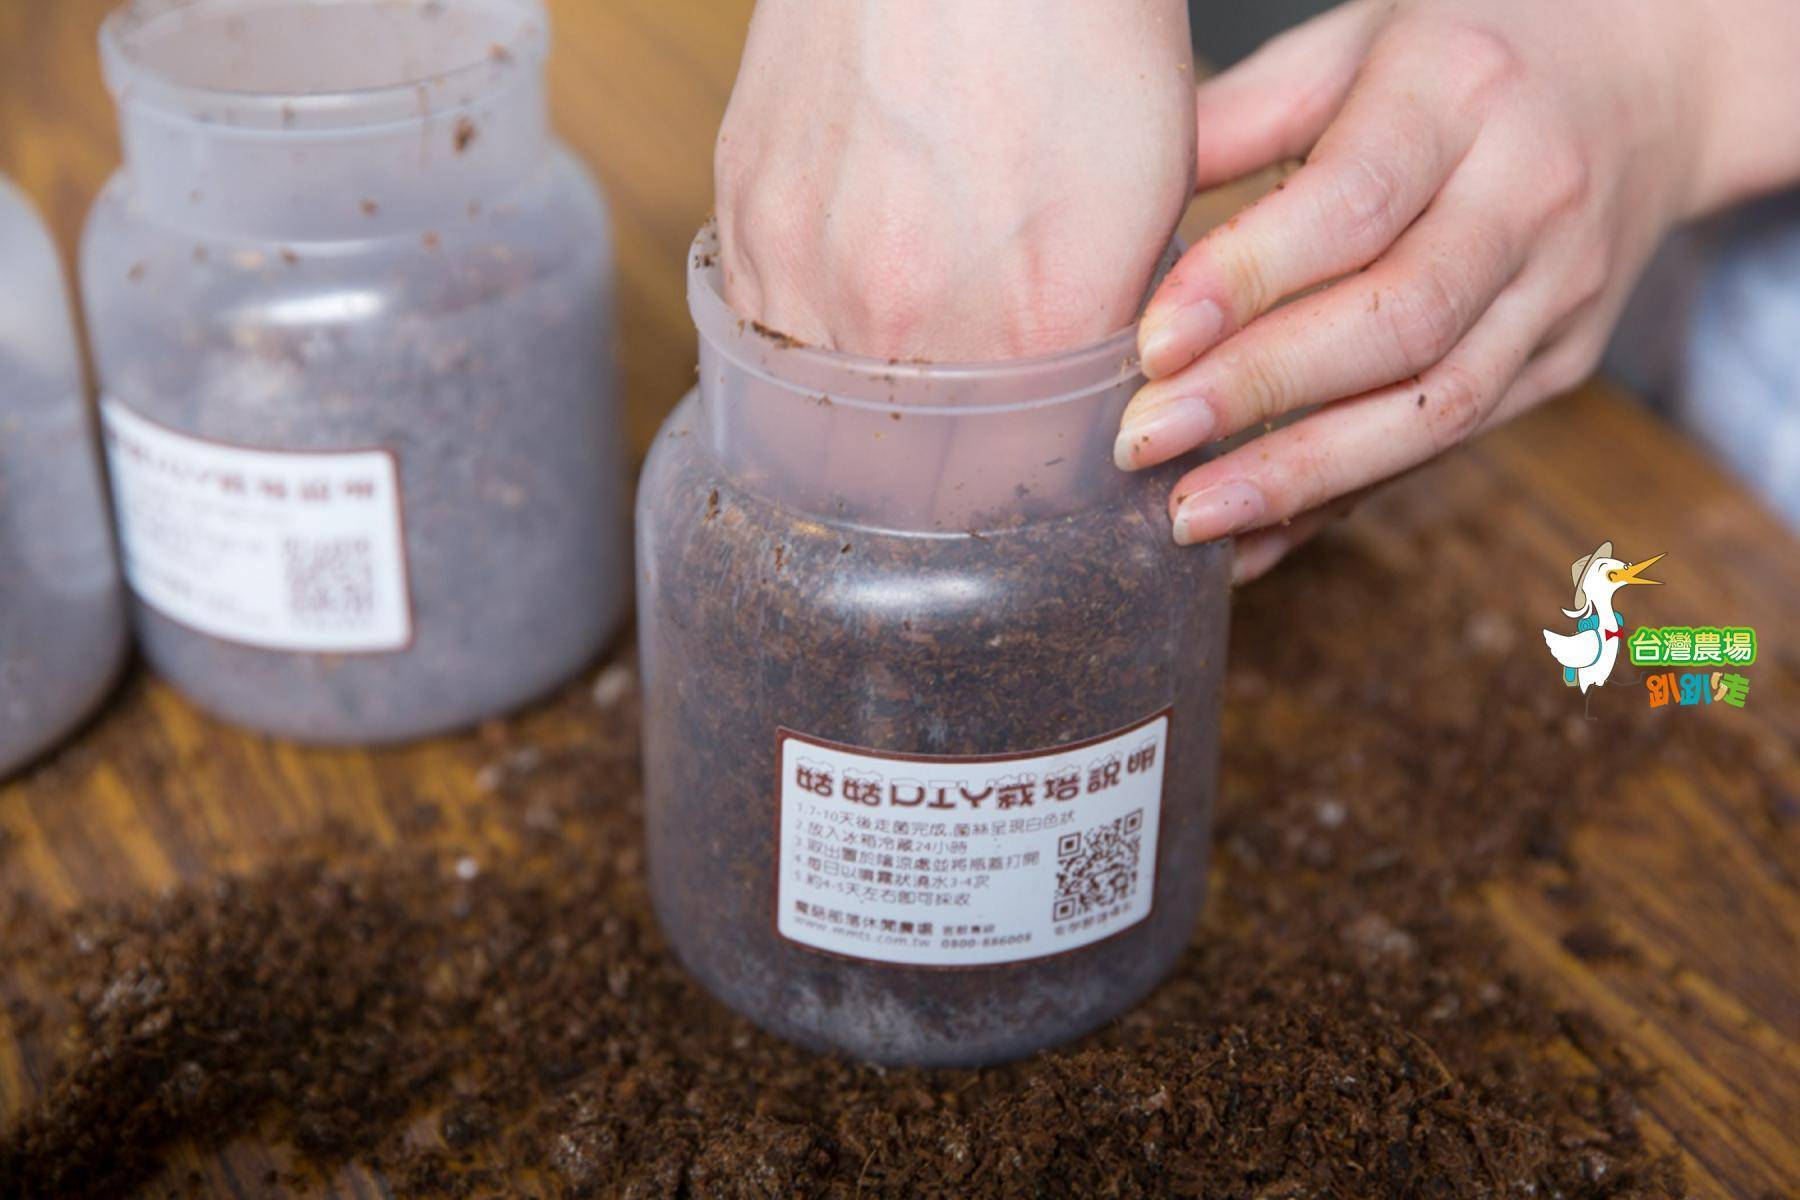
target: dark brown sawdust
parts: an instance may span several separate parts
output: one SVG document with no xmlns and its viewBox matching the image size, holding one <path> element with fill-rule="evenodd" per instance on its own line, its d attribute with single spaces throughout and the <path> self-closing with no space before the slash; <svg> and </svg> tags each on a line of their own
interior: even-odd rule
<svg viewBox="0 0 1800 1200">
<path fill-rule="evenodd" d="M 1003 515 L 969 514 L 966 536 L 918 537 L 863 527 L 851 513 L 815 520 L 766 499 L 691 440 L 660 442 L 640 480 L 639 511 L 648 515 L 639 592 L 639 645 L 664 684 L 645 695 L 646 856 L 655 909 L 673 951 L 713 993 L 770 1028 L 811 1046 L 889 1062 L 964 1066 L 999 1062 L 1098 1028 L 1151 990 L 1188 946 L 1206 895 L 1229 600 L 1226 547 L 1185 550 L 1171 541 L 1165 503 L 1180 465 L 1139 474 L 1117 496 L 1069 513 L 1017 483 Z M 768 791 L 780 772 L 776 726 L 826 741 L 948 756 L 1070 744 L 1144 720 L 1167 707 L 1174 713 L 1161 753 L 1165 772 L 1155 843 L 1162 867 L 1147 885 L 1149 915 L 1082 947 L 985 970 L 926 969 L 830 957 L 778 935 L 777 875 L 788 872 Z M 928 819 L 954 816 L 959 838 L 969 822 L 1025 807 L 1052 822 L 1081 807 L 1052 797 L 1047 780 L 1042 791 L 990 799 L 977 792 L 956 813 L 922 810 Z M 903 612 L 893 605 L 894 582 L 927 577 L 981 580 L 985 604 L 927 590 Z M 952 920 L 957 910 L 923 908 L 923 901 L 952 899 L 954 874 L 930 877 L 897 915 Z M 927 707 L 916 699 L 924 679 L 937 689 Z M 670 422 L 683 429 L 698 415 L 683 407 Z"/>
<path fill-rule="evenodd" d="M 168 1146 L 251 1134 L 294 1145 L 314 1167 L 356 1158 L 381 1167 L 400 1195 L 989 1196 L 1678 1196 L 1679 1170 L 1648 1152 L 1635 1126 L 1632 1070 L 1595 1021 L 1557 1007 L 1505 968 L 1494 934 L 1461 898 L 1473 884 L 1536 858 L 1561 859 L 1571 820 L 1653 747 L 1728 762 L 1738 748 L 1694 723 L 1631 721 L 1632 692 L 1597 692 L 1591 724 L 1505 616 L 1478 612 L 1463 636 L 1425 642 L 1407 614 L 1460 612 L 1470 600 L 1432 576 L 1399 582 L 1345 540 L 1330 541 L 1239 600 L 1213 897 L 1191 951 L 1151 1000 L 1099 1036 L 1010 1067 L 971 1072 L 883 1070 L 813 1056 L 764 1035 L 711 1001 L 670 960 L 650 915 L 642 872 L 634 697 L 601 710 L 584 691 L 562 701 L 593 727 L 579 753 L 504 746 L 488 779 L 505 836 L 493 844 L 450 846 L 430 803 L 402 804 L 411 849 L 378 849 L 345 836 L 246 880 L 209 883 L 161 899 L 58 916 L 16 901 L 0 911 L 14 1011 L 55 1042 L 64 1068 L 52 1087 L 0 1137 L 0 1195 L 108 1195 L 159 1176 Z M 1562 1038 L 1579 1047 L 1584 1058 L 1545 1052 Z"/>
<path fill-rule="evenodd" d="M 758 335 L 774 344 L 777 349 L 786 349 L 804 347 L 806 343 L 797 338 L 773 328 L 759 321 L 751 321 L 750 325 Z"/>
</svg>

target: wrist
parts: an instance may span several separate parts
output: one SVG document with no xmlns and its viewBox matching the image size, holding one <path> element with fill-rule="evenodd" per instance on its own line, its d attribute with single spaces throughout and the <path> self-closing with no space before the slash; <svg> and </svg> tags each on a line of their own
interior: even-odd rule
<svg viewBox="0 0 1800 1200">
<path fill-rule="evenodd" d="M 1135 69 L 1175 52 L 1185 61 L 1191 57 L 1187 9 L 1184 0 L 1060 0 L 1052 6 L 1029 0 L 859 0 L 855 3 L 819 4 L 814 0 L 757 0 L 750 24 L 751 45 L 761 40 L 784 47 L 783 59 L 791 65 L 793 52 L 821 52 L 824 62 L 851 60 L 859 71 L 898 60 L 915 64 L 925 72 L 918 84 L 929 87 L 931 77 L 946 70 L 1078 55 L 1092 62 L 1111 60 Z"/>
<path fill-rule="evenodd" d="M 1790 0 L 1682 0 L 1694 17 L 1696 45 L 1702 46 L 1700 71 L 1691 86 L 1699 99 L 1700 124 L 1685 217 L 1699 216 L 1773 190 L 1800 183 L 1800 69 L 1800 8 Z"/>
</svg>

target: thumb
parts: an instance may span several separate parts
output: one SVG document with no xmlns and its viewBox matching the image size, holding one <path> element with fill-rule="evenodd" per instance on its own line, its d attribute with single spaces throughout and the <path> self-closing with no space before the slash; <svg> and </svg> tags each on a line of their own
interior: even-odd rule
<svg viewBox="0 0 1800 1200">
<path fill-rule="evenodd" d="M 1244 61 L 1198 86 L 1196 94 L 1197 126 L 1196 189 L 1204 190 L 1239 179 L 1267 166 L 1305 154 L 1320 137 L 1341 106 L 1391 5 L 1370 0 L 1355 0 L 1274 37 Z"/>
</svg>

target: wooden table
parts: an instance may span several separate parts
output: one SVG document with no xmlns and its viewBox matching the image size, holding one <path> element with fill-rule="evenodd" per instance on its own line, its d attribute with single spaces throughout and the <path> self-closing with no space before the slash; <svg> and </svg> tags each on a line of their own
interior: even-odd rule
<svg viewBox="0 0 1800 1200">
<path fill-rule="evenodd" d="M 1668 553 L 1662 576 L 1680 585 L 1632 599 L 1636 622 L 1707 620 L 1756 626 L 1765 645 L 1747 708 L 1704 715 L 1752 730 L 1753 759 L 1740 774 L 1701 779 L 1646 762 L 1569 848 L 1613 935 L 1639 951 L 1635 967 L 1572 955 L 1544 880 L 1527 875 L 1487 886 L 1480 895 L 1521 968 L 1594 1016 L 1656 1075 L 1644 1096 L 1650 1134 L 1682 1154 L 1698 1195 L 1787 1195 L 1800 1181 L 1800 621 L 1800 546 L 1773 518 L 1676 435 L 1604 386 L 1591 386 L 1407 481 L 1381 505 L 1352 519 L 1348 536 L 1389 548 L 1402 571 L 1451 570 L 1473 577 L 1503 561 L 1526 640 L 1535 640 L 1529 614 L 1555 615 L 1568 562 L 1605 536 L 1625 550 Z M 142 892 L 209 873 L 254 868 L 290 837 L 331 820 L 391 837 L 390 796 L 428 797 L 471 826 L 483 821 L 474 742 L 457 738 L 385 753 L 305 750 L 237 732 L 203 717 L 160 683 L 137 672 L 99 720 L 45 769 L 0 790 L 0 887 L 33 892 L 57 904 Z M 621 266 L 623 354 L 632 440 L 639 452 L 692 377 L 695 344 L 683 297 L 682 253 L 709 208 L 711 141 L 733 79 L 749 5 L 745 0 L 563 0 L 558 10 L 552 95 L 562 133 L 598 172 L 613 204 Z M 0 0 L 0 167 L 36 196 L 67 255 L 89 201 L 117 161 L 114 113 L 98 77 L 94 33 L 109 0 Z M 1475 532 L 1480 551 L 1451 562 L 1407 562 L 1395 525 L 1455 522 Z M 255 1147 L 209 1157 L 185 1151 L 175 1165 L 223 1196 L 262 1176 Z M 24 1103 L 39 1085 L 0 1016 L 0 1117 Z M 124 758 L 161 765 L 155 792 L 132 789 L 119 764 Z M 572 736 L 552 712 L 526 718 L 531 734 L 550 743 Z M 336 1185 L 346 1194 L 379 1195 L 379 1185 L 352 1169 Z M 224 779 L 257 781 L 251 792 L 224 790 Z"/>
</svg>

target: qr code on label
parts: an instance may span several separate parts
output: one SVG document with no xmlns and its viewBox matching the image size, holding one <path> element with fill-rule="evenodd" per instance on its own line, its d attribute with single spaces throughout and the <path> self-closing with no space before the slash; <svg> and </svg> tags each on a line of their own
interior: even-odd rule
<svg viewBox="0 0 1800 1200">
<path fill-rule="evenodd" d="M 374 562 L 371 542 L 365 537 L 325 540 L 288 538 L 283 542 L 285 571 L 290 612 L 296 617 L 337 621 L 366 619 L 375 608 Z"/>
<path fill-rule="evenodd" d="M 1101 910 L 1132 898 L 1138 888 L 1142 837 L 1143 809 L 1086 831 L 1065 833 L 1058 839 L 1057 888 L 1053 904 L 1053 920 L 1063 921 Z"/>
</svg>

